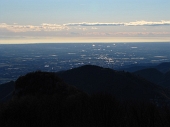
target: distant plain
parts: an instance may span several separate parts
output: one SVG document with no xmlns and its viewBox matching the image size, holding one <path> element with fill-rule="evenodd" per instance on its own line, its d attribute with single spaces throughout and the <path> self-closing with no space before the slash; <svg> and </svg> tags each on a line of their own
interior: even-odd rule
<svg viewBox="0 0 170 127">
<path fill-rule="evenodd" d="M 170 60 L 170 43 L 165 43 L 162 42 L 158 43 L 72 43 L 40 44 L 14 44 L 6 45 L 0 44 L 0 84 L 13 80 L 15 80 L 21 75 L 23 75 L 29 72 L 40 70 L 42 71 L 55 72 L 71 69 L 77 67 L 84 65 L 97 65 L 103 67 L 111 68 L 117 70 L 124 68 L 128 66 L 152 66 L 160 64 L 158 63 L 169 62 Z"/>
</svg>

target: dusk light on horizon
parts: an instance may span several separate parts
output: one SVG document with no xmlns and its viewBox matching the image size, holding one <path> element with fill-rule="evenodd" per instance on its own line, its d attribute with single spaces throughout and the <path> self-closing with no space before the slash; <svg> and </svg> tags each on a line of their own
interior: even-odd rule
<svg viewBox="0 0 170 127">
<path fill-rule="evenodd" d="M 101 0 L 92 0 L 94 1 L 86 0 L 32 0 L 1 0 L 0 7 L 0 44 L 19 43 L 47 43 L 74 42 L 170 42 L 170 18 L 169 14 L 170 10 L 169 8 L 170 2 L 169 0 L 108 0 L 107 1 Z"/>
</svg>

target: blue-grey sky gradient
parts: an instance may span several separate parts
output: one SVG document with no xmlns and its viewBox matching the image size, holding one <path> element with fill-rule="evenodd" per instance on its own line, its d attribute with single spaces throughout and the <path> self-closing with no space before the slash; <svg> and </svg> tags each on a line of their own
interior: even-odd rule
<svg viewBox="0 0 170 127">
<path fill-rule="evenodd" d="M 158 40 L 153 38 L 162 38 L 162 41 L 170 41 L 170 7 L 170 0 L 105 0 L 0 0 L 0 43 L 21 40 L 25 40 L 22 42 L 28 42 L 32 40 L 37 41 L 52 41 L 54 42 L 58 40 L 62 41 L 62 40 L 74 42 L 74 40 L 78 42 L 80 38 L 81 43 L 83 40 L 91 42 L 90 40 L 98 42 L 102 36 L 101 40 L 107 42 L 116 41 L 115 37 L 125 37 L 122 41 L 126 41 L 126 37 L 133 38 L 133 41 L 138 41 L 142 38 L 146 39 L 146 42 L 148 37 L 153 40 L 151 41 Z"/>
</svg>

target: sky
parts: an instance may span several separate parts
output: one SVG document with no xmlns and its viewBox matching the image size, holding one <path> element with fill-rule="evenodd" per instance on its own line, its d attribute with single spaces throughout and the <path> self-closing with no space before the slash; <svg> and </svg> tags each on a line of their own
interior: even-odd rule
<svg viewBox="0 0 170 127">
<path fill-rule="evenodd" d="M 170 0 L 0 0 L 0 44 L 17 43 L 36 43 L 69 42 L 170 42 Z"/>
</svg>

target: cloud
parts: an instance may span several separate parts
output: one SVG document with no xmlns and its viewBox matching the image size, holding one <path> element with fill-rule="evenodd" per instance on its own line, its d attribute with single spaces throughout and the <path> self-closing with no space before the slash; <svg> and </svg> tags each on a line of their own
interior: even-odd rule
<svg viewBox="0 0 170 127">
<path fill-rule="evenodd" d="M 163 20 L 159 22 L 151 22 L 150 20 L 150 22 L 142 20 L 142 21 L 131 22 L 129 23 L 125 23 L 125 26 L 159 26 L 166 25 L 170 25 L 170 21 L 165 21 Z"/>
<path fill-rule="evenodd" d="M 81 23 L 68 23 L 63 25 L 68 26 L 121 26 L 122 25 L 123 27 L 124 23 L 98 23 L 100 22 L 94 23 L 83 22 Z"/>
<path fill-rule="evenodd" d="M 84 36 L 99 37 L 159 37 L 157 36 L 161 37 L 159 36 L 164 37 L 168 37 L 170 36 L 170 32 L 88 32 L 80 34 Z"/>
<path fill-rule="evenodd" d="M 0 29 L 2 29 L 14 32 L 26 32 L 41 31 L 57 31 L 68 30 L 69 28 L 67 26 L 54 24 L 50 24 L 44 23 L 38 26 L 32 25 L 19 25 L 15 23 L 11 25 L 9 25 L 5 23 L 0 23 Z"/>
<path fill-rule="evenodd" d="M 93 27 L 90 29 L 97 30 L 99 28 Z"/>
<path fill-rule="evenodd" d="M 88 29 L 84 27 L 74 27 L 74 29 L 85 31 Z"/>
<path fill-rule="evenodd" d="M 63 25 L 66 26 L 157 26 L 170 25 L 170 21 L 165 21 L 163 20 L 159 22 L 146 21 L 142 20 L 143 21 L 139 21 L 124 23 L 126 22 L 121 22 L 115 23 L 117 22 L 113 23 L 115 22 L 111 23 L 98 23 L 100 22 L 92 23 L 87 22 L 77 23 L 68 23 Z"/>
<path fill-rule="evenodd" d="M 121 36 L 157 36 L 155 37 L 160 36 L 169 36 L 170 34 L 170 32 L 115 32 L 117 33 L 112 33 L 112 35 L 114 35 L 118 36 L 116 35 Z"/>
<path fill-rule="evenodd" d="M 39 25 L 23 25 L 15 23 L 11 24 L 4 23 L 0 23 L 0 39 L 4 39 L 23 38 L 27 37 L 30 38 L 43 38 L 50 37 L 48 38 L 65 37 L 115 37 L 170 37 L 170 30 L 169 32 L 170 21 L 165 21 L 161 20 L 163 21 L 157 22 L 139 21 L 124 23 L 98 23 L 100 22 L 94 23 L 90 23 L 86 22 L 80 23 L 70 23 L 64 24 L 58 25 L 60 24 L 55 24 L 43 23 Z M 149 27 L 151 28 L 144 27 L 136 28 L 135 26 L 166 26 L 169 25 L 168 27 Z M 133 27 L 120 27 L 122 28 L 116 27 L 118 28 L 112 27 L 108 28 L 107 26 L 134 26 L 135 30 Z M 102 26 L 104 27 L 99 27 Z"/>
<path fill-rule="evenodd" d="M 69 28 L 63 25 L 51 24 L 44 23 L 41 25 L 44 31 L 55 31 L 68 30 Z"/>
<path fill-rule="evenodd" d="M 4 23 L 0 23 L 0 30 L 4 30 L 14 32 L 38 32 L 42 31 L 47 32 L 66 31 L 72 28 L 71 26 L 75 26 L 75 29 L 77 29 L 85 31 L 87 30 L 87 27 L 85 26 L 91 26 L 91 29 L 99 29 L 95 27 L 102 26 L 162 26 L 169 25 L 170 27 L 170 21 L 165 21 L 163 20 L 159 22 L 146 21 L 142 20 L 143 21 L 127 22 L 120 22 L 106 23 L 102 23 L 98 22 L 94 23 L 85 22 L 79 23 L 69 23 L 61 25 L 55 24 L 44 23 L 40 25 L 20 25 L 16 23 L 15 23 L 11 25 Z M 80 27 L 77 27 L 78 26 Z"/>
</svg>

